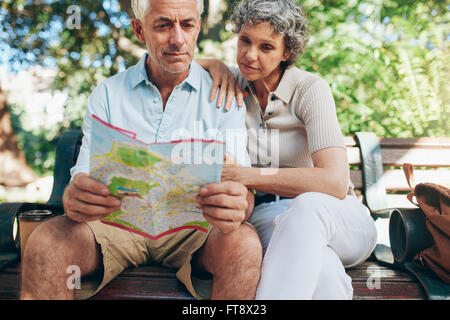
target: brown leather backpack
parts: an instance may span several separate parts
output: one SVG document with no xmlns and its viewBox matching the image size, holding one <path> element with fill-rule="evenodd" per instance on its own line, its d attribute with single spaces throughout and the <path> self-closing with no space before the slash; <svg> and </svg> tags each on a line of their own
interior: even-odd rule
<svg viewBox="0 0 450 320">
<path fill-rule="evenodd" d="M 413 203 L 418 205 L 421 209 L 426 217 L 426 227 L 431 234 L 434 242 L 432 246 L 420 252 L 413 258 L 413 262 L 417 265 L 430 269 L 438 277 L 445 282 L 450 284 L 450 189 L 444 186 L 431 183 L 420 183 L 415 186 L 412 165 L 410 164 L 404 164 L 403 168 L 409 185 L 412 191 L 407 197 Z"/>
</svg>

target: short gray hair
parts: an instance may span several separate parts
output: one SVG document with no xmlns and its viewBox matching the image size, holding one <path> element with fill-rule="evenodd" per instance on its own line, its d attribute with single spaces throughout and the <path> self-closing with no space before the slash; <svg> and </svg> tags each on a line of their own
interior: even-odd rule
<svg viewBox="0 0 450 320">
<path fill-rule="evenodd" d="M 275 32 L 284 36 L 286 49 L 289 55 L 288 60 L 282 63 L 282 67 L 286 67 L 295 64 L 298 59 L 305 50 L 309 36 L 309 30 L 302 6 L 296 3 L 292 0 L 242 0 L 234 9 L 231 18 L 233 25 L 233 32 L 239 33 L 246 22 L 253 24 L 257 24 L 267 22 L 273 26 Z"/>
<path fill-rule="evenodd" d="M 144 22 L 146 16 L 150 10 L 150 4 L 151 0 L 131 0 L 131 6 L 133 11 L 136 18 L 141 21 Z M 197 0 L 197 7 L 199 15 L 200 16 L 203 14 L 204 8 L 203 0 Z"/>
</svg>

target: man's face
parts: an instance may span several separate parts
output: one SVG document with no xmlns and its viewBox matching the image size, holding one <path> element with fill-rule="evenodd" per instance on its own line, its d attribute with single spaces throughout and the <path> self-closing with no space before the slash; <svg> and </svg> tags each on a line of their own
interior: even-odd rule
<svg viewBox="0 0 450 320">
<path fill-rule="evenodd" d="M 141 42 L 146 44 L 149 54 L 150 69 L 159 70 L 162 74 L 166 72 L 178 74 L 188 72 L 190 64 L 193 58 L 197 39 L 200 29 L 200 17 L 198 12 L 196 0 L 152 0 L 150 6 L 150 11 L 142 23 L 133 18 L 133 27 L 136 35 Z"/>
</svg>

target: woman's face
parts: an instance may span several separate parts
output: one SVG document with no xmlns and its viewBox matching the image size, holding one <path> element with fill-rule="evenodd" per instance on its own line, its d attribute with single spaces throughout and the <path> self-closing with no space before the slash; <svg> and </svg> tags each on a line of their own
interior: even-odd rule
<svg viewBox="0 0 450 320">
<path fill-rule="evenodd" d="M 246 22 L 239 33 L 237 55 L 237 62 L 240 69 L 241 73 L 246 80 L 251 81 L 262 80 L 272 76 L 281 76 L 281 67 L 280 63 L 287 60 L 284 39 L 282 35 L 275 32 L 273 27 L 267 22 L 253 25 Z"/>
</svg>

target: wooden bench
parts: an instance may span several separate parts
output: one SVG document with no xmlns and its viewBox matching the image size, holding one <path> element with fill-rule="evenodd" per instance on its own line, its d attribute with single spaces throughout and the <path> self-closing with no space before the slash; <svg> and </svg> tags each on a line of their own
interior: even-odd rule
<svg viewBox="0 0 450 320">
<path fill-rule="evenodd" d="M 354 137 L 346 137 L 347 150 L 351 167 L 351 179 L 361 200 L 368 205 L 376 221 L 388 221 L 385 209 L 392 207 L 411 207 L 404 194 L 409 188 L 400 168 L 403 163 L 411 163 L 419 168 L 415 172 L 417 182 L 450 183 L 450 138 L 410 138 L 406 139 L 390 138 L 379 138 L 369 133 L 359 133 Z M 194 299 L 175 277 L 175 271 L 156 265 L 150 265 L 126 270 L 91 299 Z M 387 267 L 377 262 L 371 257 L 361 265 L 347 270 L 352 279 L 355 300 L 378 299 L 427 299 L 426 293 L 416 278 L 408 272 Z M 70 178 L 69 170 L 75 162 L 81 142 L 80 131 L 68 131 L 62 136 L 58 145 L 54 174 L 55 178 L 53 192 L 47 204 L 0 204 L 0 218 L 25 210 L 40 208 L 50 208 L 58 214 L 63 214 L 61 202 L 62 193 Z M 0 271 L 0 299 L 15 299 L 19 298 L 20 282 L 20 262 L 16 261 L 9 264 Z"/>
</svg>

